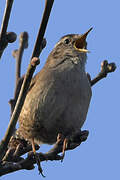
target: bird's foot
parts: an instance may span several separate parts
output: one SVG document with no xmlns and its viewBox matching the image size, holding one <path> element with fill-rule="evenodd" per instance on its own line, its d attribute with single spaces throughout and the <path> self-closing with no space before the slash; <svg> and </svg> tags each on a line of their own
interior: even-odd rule
<svg viewBox="0 0 120 180">
<path fill-rule="evenodd" d="M 81 131 L 82 130 L 78 131 L 68 136 L 66 136 L 66 137 L 61 134 L 58 134 L 57 140 L 57 144 L 58 142 L 61 146 L 62 144 L 62 150 L 61 161 L 62 163 L 65 156 L 65 151 L 69 149 L 72 149 L 80 145 L 82 141 L 83 142 L 86 141 L 87 138 L 89 134 L 89 130 L 88 132 L 87 130 Z"/>
<path fill-rule="evenodd" d="M 44 178 L 45 176 L 43 174 L 43 170 L 42 169 L 40 161 L 41 163 L 41 161 L 38 153 L 36 152 L 35 147 L 34 139 L 32 139 L 32 148 L 34 155 L 38 168 L 39 174 L 41 174 Z"/>
<path fill-rule="evenodd" d="M 66 138 L 61 134 L 59 133 L 57 137 L 57 143 L 60 143 L 60 141 L 63 145 L 62 150 L 61 161 L 62 163 L 65 156 L 65 151 L 67 148 L 68 140 L 67 136 Z"/>
<path fill-rule="evenodd" d="M 67 148 L 68 143 L 69 139 L 67 138 L 65 138 L 63 144 L 62 155 L 62 159 L 61 161 L 62 163 L 65 156 L 65 151 Z"/>
<path fill-rule="evenodd" d="M 34 157 L 36 161 L 36 163 L 38 167 L 39 174 L 40 174 L 44 177 L 45 177 L 43 173 L 42 167 L 41 166 L 41 162 L 39 157 L 39 153 L 36 153 L 35 151 L 34 156 Z"/>
</svg>

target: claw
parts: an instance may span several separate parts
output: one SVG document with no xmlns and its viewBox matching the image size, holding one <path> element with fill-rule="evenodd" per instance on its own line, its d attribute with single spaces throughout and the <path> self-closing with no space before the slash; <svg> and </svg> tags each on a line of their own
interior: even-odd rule
<svg viewBox="0 0 120 180">
<path fill-rule="evenodd" d="M 40 161 L 39 154 L 36 153 L 35 146 L 34 139 L 32 139 L 32 147 L 34 155 L 38 168 L 39 174 L 40 174 L 44 177 L 45 177 L 43 173 L 43 172 Z"/>
<path fill-rule="evenodd" d="M 62 139 L 62 134 L 60 132 L 57 137 L 57 142 L 60 142 Z"/>
<path fill-rule="evenodd" d="M 68 138 L 65 138 L 60 132 L 57 137 L 57 143 L 61 142 L 63 144 L 62 151 L 61 159 L 62 157 L 61 161 L 62 163 L 65 156 L 65 151 L 67 148 L 68 142 Z"/>
<path fill-rule="evenodd" d="M 43 172 L 40 161 L 39 154 L 35 153 L 34 152 L 34 156 L 38 167 L 39 174 L 41 174 L 43 178 L 44 177 L 46 176 L 44 175 Z"/>
<path fill-rule="evenodd" d="M 63 160 L 65 156 L 65 151 L 67 148 L 68 143 L 68 139 L 66 138 L 65 137 L 63 144 L 62 157 L 62 158 L 61 162 L 63 162 Z"/>
</svg>

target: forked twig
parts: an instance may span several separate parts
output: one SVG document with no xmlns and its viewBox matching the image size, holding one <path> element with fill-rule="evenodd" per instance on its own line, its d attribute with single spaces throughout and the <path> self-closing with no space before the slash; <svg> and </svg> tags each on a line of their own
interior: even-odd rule
<svg viewBox="0 0 120 180">
<path fill-rule="evenodd" d="M 87 76 L 91 85 L 92 86 L 96 84 L 97 82 L 106 77 L 107 77 L 108 73 L 114 72 L 116 70 L 116 66 L 115 63 L 108 63 L 107 59 L 106 61 L 105 59 L 101 64 L 101 70 L 99 74 L 92 80 L 91 79 L 90 75 L 91 74 L 87 73 Z"/>
</svg>

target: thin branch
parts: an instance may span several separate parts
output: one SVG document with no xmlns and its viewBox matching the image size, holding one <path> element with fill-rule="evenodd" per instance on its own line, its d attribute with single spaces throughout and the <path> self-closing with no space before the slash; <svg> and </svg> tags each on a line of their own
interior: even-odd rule
<svg viewBox="0 0 120 180">
<path fill-rule="evenodd" d="M 24 32 L 20 34 L 19 41 L 19 49 L 13 51 L 12 56 L 13 54 L 13 56 L 16 60 L 16 79 L 15 88 L 14 95 L 14 99 L 10 99 L 9 103 L 11 107 L 11 115 L 12 115 L 14 108 L 16 104 L 19 93 L 24 79 L 24 75 L 22 78 L 21 75 L 21 66 L 22 58 L 24 50 L 28 47 L 28 33 L 26 32 Z"/>
<path fill-rule="evenodd" d="M 13 0 L 6 0 L 6 5 L 3 18 L 1 28 L 1 32 L 0 30 L 1 34 L 0 32 L 1 36 L 5 36 L 6 34 L 9 21 L 11 11 L 13 2 Z"/>
<path fill-rule="evenodd" d="M 19 41 L 19 50 L 17 51 L 16 60 L 16 87 L 18 82 L 18 81 L 21 76 L 21 63 L 24 50 L 28 47 L 28 33 L 26 32 L 24 32 L 20 34 Z"/>
<path fill-rule="evenodd" d="M 99 74 L 98 74 L 92 81 L 90 76 L 88 72 L 87 75 L 87 76 L 91 85 L 92 86 L 96 84 L 97 82 L 106 77 L 107 77 L 108 73 L 114 72 L 116 70 L 116 66 L 115 63 L 108 63 L 107 59 L 106 61 L 105 59 L 101 64 L 101 70 Z"/>
<path fill-rule="evenodd" d="M 10 104 L 11 110 L 11 117 L 14 110 L 18 97 L 20 92 L 23 81 L 25 76 L 22 76 L 19 80 L 18 78 L 18 82 L 16 88 L 15 87 L 14 98 L 12 99 L 10 99 L 8 103 Z"/>
<path fill-rule="evenodd" d="M 21 78 L 21 65 L 22 57 L 24 50 L 24 49 L 28 47 L 28 35 L 25 31 L 24 33 L 21 33 L 20 38 L 20 46 L 18 50 L 14 50 L 13 53 L 13 55 L 16 60 L 16 81 L 15 85 L 14 98 L 12 99 L 10 99 L 9 103 L 11 107 L 11 116 L 12 114 L 17 101 L 21 87 L 24 79 L 24 74 Z M 45 48 L 46 44 L 46 39 L 44 38 L 42 42 L 42 48 L 41 46 L 40 51 L 44 50 L 42 49 Z"/>
<path fill-rule="evenodd" d="M 32 57 L 39 57 L 41 51 L 40 46 L 41 48 L 42 43 L 46 28 L 50 14 L 53 4 L 54 0 L 46 0 L 45 3 L 45 7 L 42 19 L 39 30 L 38 34 L 34 48 L 32 55 Z"/>
<path fill-rule="evenodd" d="M 18 142 L 17 141 L 17 139 L 16 139 L 12 140 L 12 143 L 12 144 L 9 145 L 9 147 L 2 161 L 5 162 L 3 161 L 14 162 L 19 162 L 21 160 L 21 156 L 22 156 L 27 153 L 31 151 L 32 151 L 32 145 L 27 141 L 23 139 L 21 140 L 22 139 L 18 139 Z M 40 147 L 38 145 L 35 145 L 36 152 Z M 18 144 L 13 144 L 14 143 L 13 140 L 16 143 L 20 143 Z"/>
<path fill-rule="evenodd" d="M 16 171 L 24 169 L 26 170 L 30 170 L 34 169 L 34 164 L 36 164 L 36 161 L 32 153 L 25 159 L 24 159 L 17 163 L 13 163 L 11 162 L 5 163 L 5 165 L 1 167 L 0 168 L 0 176 L 2 176 Z M 53 160 L 61 160 L 61 156 L 58 155 L 54 156 L 55 155 L 51 153 L 51 155 L 49 154 L 45 154 L 39 153 L 39 155 L 40 161 Z"/>
<path fill-rule="evenodd" d="M 31 61 L 28 67 L 27 72 L 24 79 L 21 89 L 16 105 L 11 117 L 6 133 L 2 141 L 1 140 L 0 149 L 0 159 L 1 161 L 4 156 L 6 152 L 9 141 L 12 135 L 16 125 L 18 118 L 24 102 L 25 98 L 27 94 L 27 91 L 29 87 L 32 77 L 37 65 L 39 64 L 39 59 L 35 57 L 31 60 Z"/>
<path fill-rule="evenodd" d="M 13 2 L 13 0 L 6 0 L 6 4 L 4 13 L 1 27 L 0 34 L 0 59 L 2 55 L 5 48 L 7 47 L 8 43 L 14 42 L 16 39 L 16 35 L 15 33 L 13 34 L 12 32 L 12 35 L 9 35 L 10 38 L 7 38 L 7 29 L 9 21 L 11 11 Z M 8 40 L 10 39 L 10 41 Z M 12 38 L 12 42 L 11 40 Z"/>
</svg>

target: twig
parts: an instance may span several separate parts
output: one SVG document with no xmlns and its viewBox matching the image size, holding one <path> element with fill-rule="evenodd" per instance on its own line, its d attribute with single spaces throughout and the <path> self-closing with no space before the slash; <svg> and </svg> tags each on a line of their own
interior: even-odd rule
<svg viewBox="0 0 120 180">
<path fill-rule="evenodd" d="M 24 32 L 20 34 L 19 41 L 19 50 L 17 51 L 16 58 L 16 86 L 17 88 L 18 81 L 21 77 L 21 64 L 23 53 L 26 48 L 28 48 L 28 33 L 26 32 Z"/>
<path fill-rule="evenodd" d="M 15 41 L 17 36 L 16 35 L 15 33 L 11 32 L 9 33 L 9 37 L 8 39 L 7 29 L 9 21 L 11 11 L 13 2 L 13 0 L 6 0 L 6 5 L 3 18 L 0 32 L 0 59 L 2 55 L 5 48 L 7 47 L 8 43 L 11 43 Z"/>
<path fill-rule="evenodd" d="M 16 163 L 8 162 L 3 162 L 3 164 L 1 164 L 0 171 L 0 176 L 17 171 L 23 169 L 25 169 L 30 170 L 34 168 L 34 164 L 36 164 L 36 161 L 34 157 L 34 155 L 31 151 L 31 153 L 29 153 L 27 158 L 26 159 L 22 159 L 22 160 Z M 54 160 L 62 160 L 63 157 L 59 155 L 58 154 L 62 152 L 63 145 L 63 141 L 59 140 L 61 141 L 57 141 L 53 148 L 51 150 L 44 154 L 42 153 L 38 153 L 41 163 L 43 161 L 49 160 L 53 161 Z M 88 131 L 83 131 L 73 135 L 70 140 L 67 146 L 67 149 L 65 150 L 72 150 L 79 146 L 81 143 L 82 142 L 86 140 L 88 136 Z"/>
<path fill-rule="evenodd" d="M 39 57 L 41 51 L 40 46 L 41 48 L 42 43 L 46 28 L 50 14 L 53 4 L 54 0 L 46 0 L 45 3 L 45 7 L 42 19 L 39 30 L 38 34 L 34 48 L 32 55 L 32 57 Z"/>
<path fill-rule="evenodd" d="M 18 142 L 17 141 L 17 139 L 15 139 L 15 143 L 17 143 L 19 144 L 15 144 L 13 145 L 14 142 L 12 140 L 12 144 L 9 146 L 8 150 L 5 155 L 2 161 L 5 162 L 3 161 L 14 162 L 19 162 L 21 160 L 21 156 L 31 151 L 32 151 L 32 145 L 28 142 L 23 139 L 19 139 Z M 40 147 L 37 145 L 35 145 L 35 148 L 37 151 Z"/>
<path fill-rule="evenodd" d="M 22 76 L 19 80 L 18 78 L 18 82 L 17 85 L 15 89 L 14 95 L 14 99 L 10 99 L 8 103 L 10 104 L 11 110 L 11 117 L 13 112 L 18 98 L 20 90 L 21 90 L 21 88 L 24 78 L 24 76 Z"/>
<path fill-rule="evenodd" d="M 9 103 L 11 107 L 11 116 L 12 114 L 17 101 L 21 87 L 24 79 L 24 74 L 21 78 L 21 70 L 22 54 L 23 56 L 24 49 L 28 47 L 28 36 L 27 32 L 23 32 L 22 34 L 21 32 L 20 39 L 20 46 L 18 50 L 14 50 L 13 52 L 13 56 L 16 60 L 16 81 L 15 85 L 14 98 L 12 99 L 10 99 Z M 42 49 L 45 48 L 46 44 L 46 39 L 43 39 L 42 44 L 40 50 L 40 51 L 44 50 Z"/>
<path fill-rule="evenodd" d="M 39 64 L 39 59 L 35 57 L 33 57 L 28 67 L 27 72 L 24 79 L 21 89 L 19 96 L 17 100 L 17 102 L 11 117 L 6 133 L 2 141 L 1 140 L 0 149 L 0 159 L 1 161 L 4 156 L 6 152 L 9 141 L 13 133 L 15 127 L 21 110 L 29 87 L 32 77 L 37 65 Z"/>
<path fill-rule="evenodd" d="M 16 79 L 15 88 L 14 95 L 14 99 L 10 99 L 9 103 L 11 107 L 11 115 L 12 115 L 14 108 L 16 104 L 19 93 L 24 79 L 24 75 L 22 78 L 21 75 L 21 66 L 22 58 L 24 50 L 28 47 L 28 33 L 26 32 L 24 32 L 20 34 L 19 41 L 19 49 L 13 51 L 12 56 L 13 54 L 13 56 L 16 60 Z"/>
<path fill-rule="evenodd" d="M 99 74 L 98 74 L 92 81 L 90 76 L 88 73 L 87 75 L 90 82 L 91 86 L 95 85 L 97 82 L 106 77 L 107 77 L 108 73 L 114 72 L 116 68 L 116 67 L 115 63 L 108 63 L 107 59 L 106 61 L 105 59 L 101 64 L 101 70 Z"/>
<path fill-rule="evenodd" d="M 25 48 L 26 49 L 28 46 L 28 36 L 27 32 L 24 32 L 20 34 L 20 45 L 18 50 L 14 50 L 13 52 L 13 56 L 16 60 L 16 81 L 15 85 L 14 98 L 9 100 L 9 103 L 11 107 L 11 116 L 12 114 L 17 101 L 21 87 L 24 79 L 24 74 L 21 78 L 21 68 L 22 56 Z M 46 39 L 44 38 L 42 43 L 42 47 L 40 48 L 41 52 L 44 47 L 45 49 L 46 44 Z"/>
<path fill-rule="evenodd" d="M 14 0 L 6 0 L 6 5 L 5 9 L 2 23 L 1 28 L 1 36 L 5 36 L 5 35 L 7 31 L 8 24 L 9 20 L 12 7 L 13 1 Z"/>
</svg>

